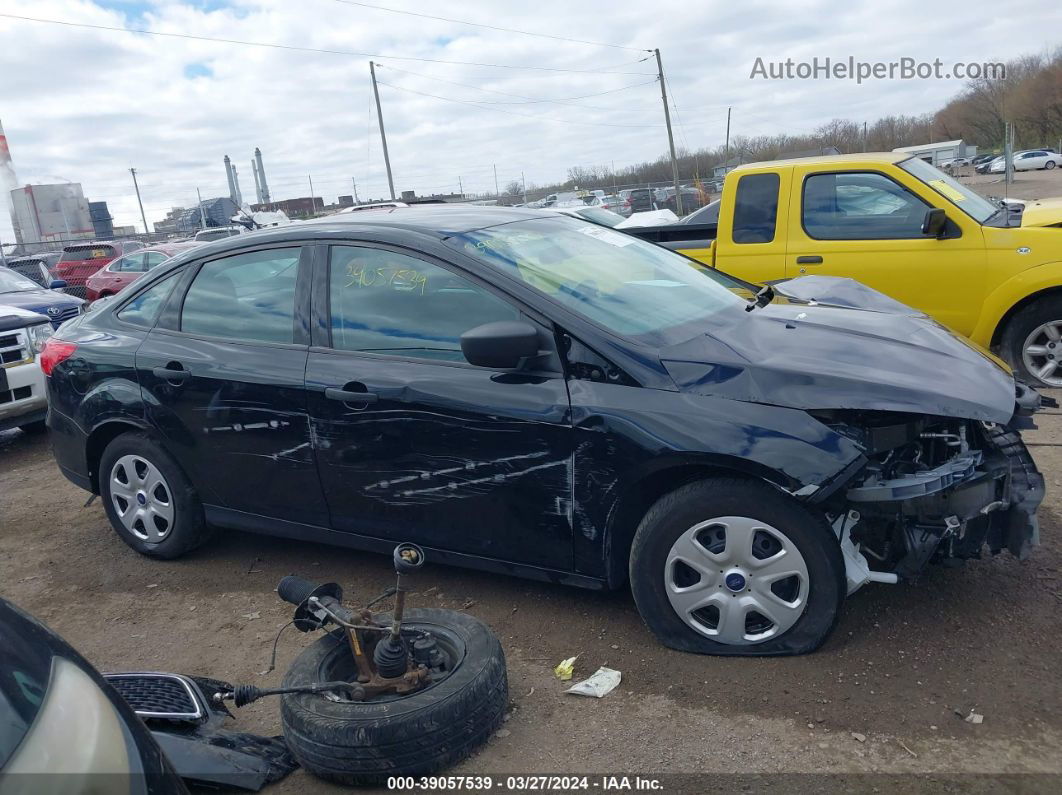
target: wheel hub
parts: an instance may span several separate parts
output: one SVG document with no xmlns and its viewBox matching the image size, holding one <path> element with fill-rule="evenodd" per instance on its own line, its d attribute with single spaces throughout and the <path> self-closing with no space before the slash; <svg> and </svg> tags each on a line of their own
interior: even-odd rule
<svg viewBox="0 0 1062 795">
<path fill-rule="evenodd" d="M 1022 347 L 1023 362 L 1027 370 L 1049 386 L 1062 386 L 1062 339 L 1062 319 L 1047 322 L 1040 325 L 1027 336 Z"/>
<path fill-rule="evenodd" d="M 810 587 L 809 568 L 795 543 L 779 529 L 751 517 L 723 516 L 698 523 L 679 536 L 672 546 L 665 563 L 664 586 L 669 602 L 681 620 L 698 633 L 725 645 L 751 645 L 774 638 L 790 629 L 804 614 Z"/>
<path fill-rule="evenodd" d="M 745 575 L 739 571 L 732 571 L 725 576 L 724 582 L 726 586 L 730 591 L 737 592 L 744 590 L 746 588 L 747 580 Z"/>
</svg>

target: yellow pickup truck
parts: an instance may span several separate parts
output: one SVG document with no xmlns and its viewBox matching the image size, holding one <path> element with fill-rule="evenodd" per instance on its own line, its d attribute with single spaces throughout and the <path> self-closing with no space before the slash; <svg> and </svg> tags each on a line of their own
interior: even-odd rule
<svg viewBox="0 0 1062 795">
<path fill-rule="evenodd" d="M 866 153 L 747 164 L 728 174 L 718 209 L 718 227 L 698 223 L 624 231 L 655 241 L 749 282 L 762 283 L 814 274 L 849 277 L 920 310 L 1006 359 L 1025 381 L 1062 387 L 1062 198 L 1029 202 L 1022 207 L 991 202 L 921 159 L 900 153 Z"/>
</svg>

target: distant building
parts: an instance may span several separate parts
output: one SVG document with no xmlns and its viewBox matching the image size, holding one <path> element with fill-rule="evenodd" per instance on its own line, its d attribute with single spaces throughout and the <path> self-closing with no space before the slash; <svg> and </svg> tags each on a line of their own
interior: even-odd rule
<svg viewBox="0 0 1062 795">
<path fill-rule="evenodd" d="M 114 226 L 113 229 L 115 239 L 119 239 L 129 237 L 133 237 L 137 235 L 137 228 L 131 224 L 126 226 Z"/>
<path fill-rule="evenodd" d="M 354 205 L 354 200 L 353 196 L 349 195 L 339 195 L 338 198 L 338 205 L 341 207 L 349 207 Z"/>
<path fill-rule="evenodd" d="M 94 233 L 94 237 L 101 240 L 105 240 L 113 238 L 114 234 L 113 219 L 108 208 L 107 202 L 103 201 L 90 201 L 88 204 L 90 217 Z"/>
<path fill-rule="evenodd" d="M 167 234 L 190 235 L 204 227 L 221 227 L 231 225 L 231 218 L 239 212 L 239 208 L 231 198 L 225 196 L 205 200 L 199 205 L 189 208 L 173 208 L 163 221 L 155 224 L 155 232 L 163 232 Z"/>
<path fill-rule="evenodd" d="M 27 251 L 39 249 L 41 244 L 56 243 L 68 240 L 91 239 L 95 236 L 93 222 L 80 183 L 66 183 L 64 184 L 29 185 L 11 190 L 12 217 L 16 239 Z"/>
<path fill-rule="evenodd" d="M 251 210 L 255 212 L 267 212 L 282 211 L 290 218 L 308 218 L 324 211 L 325 205 L 322 197 L 301 197 L 290 199 L 252 205 Z"/>
<path fill-rule="evenodd" d="M 156 234 L 167 235 L 174 235 L 179 233 L 178 224 L 178 220 L 183 214 L 187 212 L 186 208 L 180 207 L 173 207 L 167 214 L 163 220 L 152 222 L 153 229 Z"/>
<path fill-rule="evenodd" d="M 894 148 L 893 152 L 907 153 L 935 165 L 959 158 L 970 158 L 976 156 L 977 150 L 976 146 L 967 145 L 963 139 L 920 145 Z"/>
</svg>

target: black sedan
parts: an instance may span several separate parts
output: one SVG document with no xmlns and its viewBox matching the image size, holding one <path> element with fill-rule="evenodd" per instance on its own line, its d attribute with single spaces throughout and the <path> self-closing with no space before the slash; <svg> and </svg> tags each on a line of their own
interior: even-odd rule
<svg viewBox="0 0 1062 795">
<path fill-rule="evenodd" d="M 115 533 L 143 555 L 174 559 L 204 542 L 215 528 L 233 528 L 388 552 L 397 540 L 413 539 L 441 561 L 595 588 L 618 588 L 629 580 L 641 615 L 660 639 L 678 649 L 719 654 L 780 654 L 812 651 L 831 633 L 845 595 L 869 582 L 897 582 L 932 561 L 977 558 L 985 547 L 1025 555 L 1034 541 L 1043 482 L 1015 429 L 1040 402 L 994 359 L 913 310 L 847 280 L 809 277 L 760 291 L 655 245 L 580 220 L 523 210 L 436 205 L 336 216 L 221 241 L 178 255 L 106 305 L 64 326 L 45 348 L 53 450 L 65 476 L 101 498 Z"/>
</svg>

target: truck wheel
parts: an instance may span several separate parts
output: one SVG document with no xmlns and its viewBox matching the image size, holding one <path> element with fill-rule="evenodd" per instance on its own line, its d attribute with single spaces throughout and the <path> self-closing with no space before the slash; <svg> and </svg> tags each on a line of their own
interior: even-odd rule
<svg viewBox="0 0 1062 795">
<path fill-rule="evenodd" d="M 835 626 L 846 590 L 844 564 L 837 539 L 823 518 L 765 484 L 745 480 L 718 478 L 691 483 L 661 498 L 645 515 L 635 535 L 630 556 L 630 578 L 635 601 L 644 621 L 663 644 L 679 650 L 706 654 L 759 656 L 801 654 L 819 648 Z"/>
<path fill-rule="evenodd" d="M 393 776 L 417 776 L 430 774 L 461 760 L 486 741 L 500 725 L 509 699 L 504 654 L 497 638 L 484 623 L 467 614 L 443 609 L 407 609 L 403 626 L 431 631 L 448 662 L 449 673 L 425 688 L 405 696 L 383 695 L 361 702 L 331 699 L 322 694 L 287 694 L 282 697 L 281 714 L 284 738 L 301 766 L 320 778 L 348 785 L 380 785 Z M 341 633 L 326 635 L 305 649 L 296 659 L 284 677 L 283 688 L 324 681 L 355 681 L 356 667 L 348 642 Z"/>
<path fill-rule="evenodd" d="M 100 461 L 99 474 L 101 496 L 107 516 L 119 537 L 135 550 L 146 556 L 164 559 L 179 557 L 203 543 L 210 536 L 210 528 L 206 525 L 202 504 L 195 490 L 174 459 L 144 433 L 124 433 L 107 444 Z"/>
<path fill-rule="evenodd" d="M 1062 296 L 1048 296 L 1034 301 L 1020 310 L 1011 318 L 1004 331 L 1001 341 L 1001 354 L 1018 373 L 1020 379 L 1034 385 L 1062 387 Z"/>
</svg>

